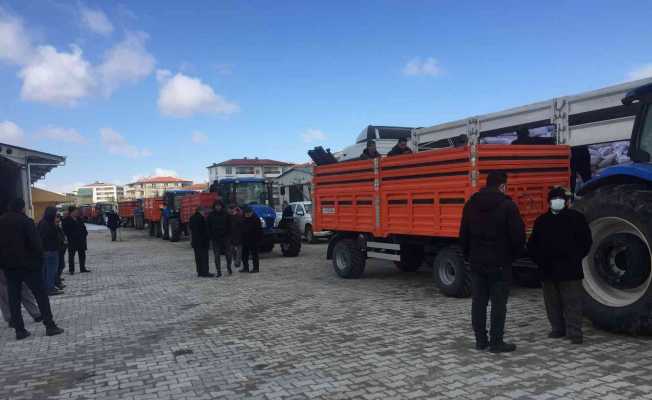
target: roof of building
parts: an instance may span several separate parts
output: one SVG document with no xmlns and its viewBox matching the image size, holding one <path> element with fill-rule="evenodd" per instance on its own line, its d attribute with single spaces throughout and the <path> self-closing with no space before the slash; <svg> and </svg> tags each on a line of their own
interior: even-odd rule
<svg viewBox="0 0 652 400">
<path fill-rule="evenodd" d="M 10 162 L 12 162 L 8 165 L 22 166 L 27 162 L 30 166 L 30 182 L 34 183 L 42 178 L 53 169 L 65 163 L 66 157 L 8 144 L 0 143 L 0 160 Z"/>
<path fill-rule="evenodd" d="M 295 165 L 274 179 L 276 179 L 277 180 L 293 172 L 300 172 L 311 175 L 313 174 L 313 163 L 302 163 L 304 164 L 299 164 Z"/>
<path fill-rule="evenodd" d="M 187 182 L 191 182 L 192 184 L 192 180 L 188 179 L 181 178 L 168 176 L 158 176 L 154 177 L 149 177 L 140 179 L 137 181 L 130 184 L 139 183 L 166 183 Z"/>
<path fill-rule="evenodd" d="M 105 186 L 117 186 L 111 183 L 108 183 L 96 181 L 96 182 L 82 186 L 84 187 L 88 187 Z"/>
<path fill-rule="evenodd" d="M 281 161 L 267 159 L 251 158 L 245 158 L 239 159 L 231 159 L 224 161 L 220 163 L 215 163 L 206 168 L 218 166 L 271 166 L 269 165 L 278 166 L 291 166 L 294 164 Z"/>
<path fill-rule="evenodd" d="M 204 191 L 208 190 L 209 186 L 208 182 L 204 182 L 202 183 L 198 183 L 194 184 L 184 187 L 184 189 L 191 190 L 200 191 Z"/>
</svg>

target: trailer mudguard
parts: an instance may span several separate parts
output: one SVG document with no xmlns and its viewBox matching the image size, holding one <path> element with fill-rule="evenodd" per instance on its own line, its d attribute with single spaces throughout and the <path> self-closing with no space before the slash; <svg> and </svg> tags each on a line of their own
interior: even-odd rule
<svg viewBox="0 0 652 400">
<path fill-rule="evenodd" d="M 583 195 L 595 189 L 606 185 L 632 183 L 644 183 L 652 185 L 652 164 L 635 163 L 633 164 L 627 164 L 610 167 L 603 170 L 592 179 L 587 182 L 578 192 L 578 195 Z"/>
</svg>

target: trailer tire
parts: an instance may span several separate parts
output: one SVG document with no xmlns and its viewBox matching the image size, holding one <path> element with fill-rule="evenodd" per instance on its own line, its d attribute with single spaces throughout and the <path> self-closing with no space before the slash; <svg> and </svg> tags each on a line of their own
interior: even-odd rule
<svg viewBox="0 0 652 400">
<path fill-rule="evenodd" d="M 172 242 L 178 242 L 180 239 L 181 233 L 181 229 L 179 225 L 175 223 L 168 223 L 170 232 L 169 235 L 171 243 Z"/>
<path fill-rule="evenodd" d="M 414 272 L 418 271 L 421 267 L 423 263 L 424 259 L 424 251 L 423 246 L 405 245 L 401 247 L 401 261 L 395 262 L 396 267 L 400 270 L 404 272 Z"/>
<path fill-rule="evenodd" d="M 288 224 L 288 230 L 287 234 L 288 240 L 280 245 L 283 256 L 288 257 L 295 257 L 299 255 L 301 249 L 302 237 L 301 233 L 296 225 L 292 224 Z"/>
<path fill-rule="evenodd" d="M 583 282 L 584 294 L 584 313 L 597 327 L 614 332 L 623 332 L 637 334 L 652 334 L 652 208 L 652 191 L 642 185 L 628 184 L 598 187 L 577 201 L 575 208 L 584 214 L 591 228 L 593 237 L 593 245 L 587 257 L 583 259 L 584 278 Z"/>
<path fill-rule="evenodd" d="M 436 255 L 433 265 L 433 278 L 435 284 L 443 294 L 447 296 L 460 298 L 467 297 L 471 294 L 471 277 L 470 270 L 462 254 L 461 249 L 455 246 L 451 246 L 443 249 Z"/>
<path fill-rule="evenodd" d="M 340 239 L 335 244 L 333 248 L 332 259 L 333 266 L 338 276 L 347 279 L 353 279 L 361 277 L 365 268 L 365 256 L 363 252 L 359 247 L 354 239 Z"/>
<path fill-rule="evenodd" d="M 150 237 L 154 237 L 155 235 L 155 231 L 154 224 L 152 222 L 148 221 L 146 221 L 148 226 L 149 234 Z"/>
</svg>

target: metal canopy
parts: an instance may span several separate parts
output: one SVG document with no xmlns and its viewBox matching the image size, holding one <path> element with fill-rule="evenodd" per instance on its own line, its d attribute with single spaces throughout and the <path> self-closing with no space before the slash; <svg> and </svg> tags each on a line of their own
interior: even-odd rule
<svg viewBox="0 0 652 400">
<path fill-rule="evenodd" d="M 65 157 L 8 144 L 0 143 L 0 159 L 2 159 L 3 163 L 10 162 L 18 168 L 27 168 L 29 165 L 30 177 L 30 183 L 34 183 L 42 178 L 53 169 L 65 163 L 66 159 Z"/>
</svg>

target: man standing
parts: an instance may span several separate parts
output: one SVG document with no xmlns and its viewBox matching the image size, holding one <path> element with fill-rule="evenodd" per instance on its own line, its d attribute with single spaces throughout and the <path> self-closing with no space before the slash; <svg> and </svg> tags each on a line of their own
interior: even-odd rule
<svg viewBox="0 0 652 400">
<path fill-rule="evenodd" d="M 258 248 L 263 234 L 260 219 L 249 206 L 244 206 L 244 217 L 242 223 L 242 256 L 243 268 L 238 272 L 244 272 L 259 273 L 259 259 Z M 249 255 L 251 255 L 253 265 L 253 269 L 249 271 Z"/>
<path fill-rule="evenodd" d="M 9 211 L 0 217 L 0 260 L 7 282 L 10 307 L 11 321 L 16 333 L 16 339 L 20 340 L 30 336 L 30 332 L 25 329 L 21 309 L 21 294 L 23 281 L 34 294 L 45 326 L 47 336 L 53 336 L 63 333 L 63 329 L 59 328 L 55 323 L 51 312 L 49 300 L 45 289 L 42 269 L 43 265 L 43 248 L 33 220 L 25 215 L 25 202 L 21 199 L 16 199 L 11 203 Z"/>
<path fill-rule="evenodd" d="M 504 172 L 493 171 L 488 174 L 486 187 L 473 195 L 465 205 L 460 230 L 460 242 L 465 258 L 470 262 L 472 281 L 472 322 L 476 340 L 476 349 L 483 350 L 489 346 L 491 352 L 495 353 L 510 352 L 516 349 L 515 345 L 503 341 L 507 302 L 512 274 L 512 263 L 521 253 L 525 243 L 525 228 L 517 206 L 506 194 L 507 176 Z M 488 301 L 491 301 L 491 325 L 490 340 L 487 339 L 486 320 Z"/>
<path fill-rule="evenodd" d="M 231 220 L 230 241 L 232 253 L 232 260 L 236 269 L 240 268 L 242 260 L 242 238 L 243 218 L 241 209 L 237 205 L 233 204 L 229 206 Z"/>
<path fill-rule="evenodd" d="M 209 236 L 205 218 L 204 217 L 201 212 L 201 208 L 197 206 L 195 213 L 190 217 L 189 226 L 191 233 L 191 244 L 193 248 L 195 259 L 197 273 L 198 277 L 213 277 L 214 275 L 209 273 L 208 259 L 209 241 Z"/>
<path fill-rule="evenodd" d="M 570 196 L 563 187 L 555 187 L 548 193 L 549 211 L 538 217 L 528 243 L 528 251 L 540 269 L 542 275 L 544 300 L 548 318 L 552 328 L 549 338 L 567 337 L 574 345 L 583 343 L 582 324 L 582 285 L 583 273 L 582 260 L 589 253 L 592 243 L 591 230 L 584 216 L 580 212 L 568 208 Z"/>
<path fill-rule="evenodd" d="M 68 262 L 70 275 L 73 275 L 75 271 L 75 254 L 79 254 L 80 273 L 86 273 L 91 271 L 86 268 L 86 261 L 87 239 L 88 233 L 85 225 L 80 215 L 79 209 L 72 206 L 69 209 L 68 216 L 62 220 L 62 228 L 68 239 Z"/>
<path fill-rule="evenodd" d="M 406 154 L 412 154 L 412 150 L 407 146 L 408 139 L 404 137 L 399 139 L 397 144 L 392 148 L 388 154 L 389 157 Z"/>
<path fill-rule="evenodd" d="M 111 235 L 111 239 L 114 243 L 116 241 L 117 233 L 117 229 L 119 228 L 120 222 L 120 218 L 118 214 L 114 211 L 112 210 L 107 213 L 107 227 L 109 228 Z"/>
<path fill-rule="evenodd" d="M 230 276 L 232 272 L 231 266 L 232 262 L 231 256 L 232 252 L 229 238 L 231 229 L 231 218 L 224 208 L 222 201 L 218 200 L 213 204 L 213 210 L 209 215 L 207 219 L 208 229 L 214 253 L 216 272 L 216 278 L 222 277 L 221 270 L 221 254 L 225 255 L 227 266 L 227 270 Z"/>
<path fill-rule="evenodd" d="M 59 236 L 56 225 L 56 207 L 47 207 L 42 218 L 37 227 L 43 249 L 43 273 L 46 289 L 49 296 L 63 294 L 63 292 L 55 287 L 57 274 L 59 267 L 59 253 L 60 247 Z"/>
</svg>

